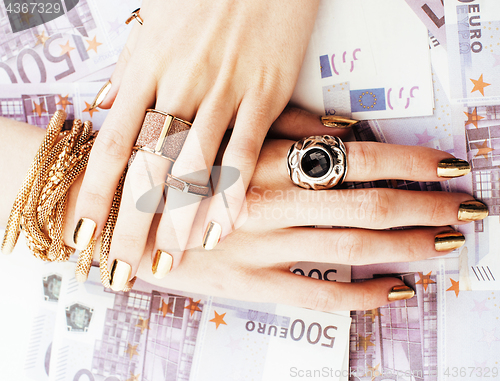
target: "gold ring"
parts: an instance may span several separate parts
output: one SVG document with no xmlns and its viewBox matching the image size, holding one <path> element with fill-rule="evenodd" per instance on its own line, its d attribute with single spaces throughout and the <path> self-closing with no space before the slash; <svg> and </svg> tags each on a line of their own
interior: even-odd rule
<svg viewBox="0 0 500 381">
<path fill-rule="evenodd" d="M 140 8 L 137 8 L 137 9 L 133 11 L 129 17 L 125 22 L 127 25 L 134 19 L 141 25 L 143 25 L 143 21 L 144 22 L 139 13 L 140 13 Z"/>
<path fill-rule="evenodd" d="M 187 182 L 183 180 L 171 175 L 172 174 L 167 174 L 167 178 L 165 184 L 167 187 L 175 189 L 184 193 L 192 194 L 198 196 L 203 197 L 207 197 L 210 192 L 210 188 L 207 186 L 203 186 Z"/>
</svg>

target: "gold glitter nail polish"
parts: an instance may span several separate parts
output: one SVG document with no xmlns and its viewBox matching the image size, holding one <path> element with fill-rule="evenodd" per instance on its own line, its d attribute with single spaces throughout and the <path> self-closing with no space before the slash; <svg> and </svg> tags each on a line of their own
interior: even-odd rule
<svg viewBox="0 0 500 381">
<path fill-rule="evenodd" d="M 458 221 L 464 221 L 469 222 L 474 221 L 481 220 L 487 217 L 489 213 L 488 206 L 481 202 L 476 200 L 472 200 L 461 203 L 458 212 Z"/>
<path fill-rule="evenodd" d="M 153 261 L 152 268 L 152 272 L 156 279 L 160 279 L 164 278 L 170 271 L 172 267 L 173 263 L 173 259 L 172 255 L 167 252 L 161 250 L 157 250 Z"/>
<path fill-rule="evenodd" d="M 111 89 L 112 84 L 110 80 L 108 80 L 99 91 L 93 101 L 89 109 L 90 110 L 92 110 L 99 106 L 105 99 Z"/>
<path fill-rule="evenodd" d="M 463 234 L 457 231 L 451 231 L 440 233 L 435 236 L 435 250 L 439 252 L 448 251 L 454 250 L 462 246 L 465 242 L 465 238 Z"/>
<path fill-rule="evenodd" d="M 412 288 L 405 285 L 400 285 L 402 286 L 396 286 L 391 289 L 388 295 L 388 300 L 392 302 L 393 301 L 410 299 L 411 298 L 415 295 L 415 291 Z"/>
<path fill-rule="evenodd" d="M 453 178 L 463 176 L 467 174 L 471 171 L 471 167 L 467 161 L 455 158 L 451 158 L 442 160 L 438 164 L 437 173 L 438 177 L 447 178 Z"/>
<path fill-rule="evenodd" d="M 212 250 L 218 243 L 220 239 L 222 231 L 222 229 L 221 225 L 216 222 L 212 221 L 211 221 L 207 227 L 207 228 L 204 235 L 203 242 L 203 247 L 207 250 Z"/>
</svg>

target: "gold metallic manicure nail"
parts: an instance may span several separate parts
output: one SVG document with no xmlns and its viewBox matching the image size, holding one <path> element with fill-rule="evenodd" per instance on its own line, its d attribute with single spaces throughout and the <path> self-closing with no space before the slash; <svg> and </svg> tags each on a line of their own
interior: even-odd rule
<svg viewBox="0 0 500 381">
<path fill-rule="evenodd" d="M 324 116 L 320 117 L 320 119 L 323 125 L 327 127 L 338 128 L 348 128 L 358 122 L 357 120 L 354 120 L 346 117 L 331 115 L 327 116 Z"/>
<path fill-rule="evenodd" d="M 131 265 L 121 260 L 115 259 L 112 266 L 110 274 L 110 288 L 114 291 L 123 291 L 129 280 L 130 280 L 132 269 Z"/>
<path fill-rule="evenodd" d="M 489 213 L 488 206 L 481 202 L 476 200 L 472 200 L 461 203 L 458 212 L 458 221 L 465 221 L 469 222 L 474 221 L 481 220 L 487 217 Z"/>
<path fill-rule="evenodd" d="M 88 218 L 81 218 L 77 224 L 74 233 L 73 238 L 75 245 L 76 249 L 81 250 L 85 250 L 92 239 L 96 228 L 96 223 L 92 220 Z"/>
<path fill-rule="evenodd" d="M 92 110 L 99 106 L 104 100 L 108 94 L 110 90 L 112 85 L 110 80 L 108 80 L 99 91 L 93 101 L 90 107 L 90 110 Z"/>
<path fill-rule="evenodd" d="M 173 259 L 172 255 L 167 252 L 161 250 L 157 250 L 156 254 L 153 261 L 152 267 L 152 271 L 155 278 L 160 279 L 164 278 L 170 271 L 172 267 L 173 263 Z"/>
<path fill-rule="evenodd" d="M 405 285 L 400 285 L 402 286 L 396 286 L 391 289 L 388 295 L 388 300 L 392 302 L 393 301 L 410 299 L 411 298 L 415 295 L 415 291 L 412 288 Z"/>
<path fill-rule="evenodd" d="M 465 242 L 465 238 L 463 234 L 459 232 L 455 231 L 449 231 L 447 232 L 440 233 L 435 236 L 435 250 L 439 252 L 448 251 L 454 250 L 462 246 Z"/>
<path fill-rule="evenodd" d="M 471 171 L 471 167 L 467 161 L 455 158 L 451 158 L 442 160 L 438 164 L 437 173 L 438 177 L 447 178 L 453 178 L 463 176 L 467 174 Z"/>
<path fill-rule="evenodd" d="M 222 229 L 221 225 L 216 222 L 212 221 L 211 221 L 207 227 L 207 228 L 204 235 L 203 242 L 203 247 L 207 250 L 212 250 L 218 243 L 220 239 L 222 231 Z"/>
</svg>

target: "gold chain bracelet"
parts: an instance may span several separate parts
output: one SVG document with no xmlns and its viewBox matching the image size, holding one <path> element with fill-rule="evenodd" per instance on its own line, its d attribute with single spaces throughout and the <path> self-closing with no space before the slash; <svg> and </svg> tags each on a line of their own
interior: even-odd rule
<svg viewBox="0 0 500 381">
<path fill-rule="evenodd" d="M 66 211 L 68 191 L 71 186 L 86 167 L 97 132 L 92 132 L 92 124 L 88 121 L 82 124 L 80 120 L 74 121 L 71 131 L 61 132 L 67 114 L 62 110 L 58 110 L 50 120 L 45 136 L 12 207 L 2 245 L 2 252 L 7 254 L 12 252 L 17 242 L 21 228 L 25 233 L 27 245 L 36 257 L 46 261 L 66 261 L 76 251 L 63 243 L 63 227 Z M 116 190 L 110 214 L 101 236 L 100 263 L 101 279 L 104 286 L 110 288 L 110 276 L 108 268 L 108 260 L 110 245 L 120 205 L 125 173 L 124 173 Z M 96 241 L 94 241 L 80 254 L 74 275 L 78 281 L 85 281 L 89 273 Z M 130 290 L 135 282 L 135 276 L 127 285 L 124 291 Z"/>
</svg>

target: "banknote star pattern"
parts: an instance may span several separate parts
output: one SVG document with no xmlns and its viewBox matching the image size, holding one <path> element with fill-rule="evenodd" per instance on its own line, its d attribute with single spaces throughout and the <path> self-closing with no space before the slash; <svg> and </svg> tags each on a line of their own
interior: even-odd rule
<svg viewBox="0 0 500 381">
<path fill-rule="evenodd" d="M 65 111 L 68 105 L 72 105 L 72 103 L 68 100 L 69 94 L 67 94 L 67 95 L 63 97 L 62 95 L 58 95 L 59 99 L 60 99 L 58 103 L 55 104 L 57 105 L 61 105 Z"/>
<path fill-rule="evenodd" d="M 372 343 L 371 338 L 372 335 L 365 336 L 358 334 L 359 344 L 358 342 L 358 347 L 363 348 L 365 353 L 370 346 L 376 346 L 374 345 L 376 344 Z"/>
<path fill-rule="evenodd" d="M 493 67 L 495 67 L 499 65 L 500 65 L 500 55 L 496 54 L 492 54 L 494 57 L 495 58 L 495 62 L 493 63 Z"/>
<path fill-rule="evenodd" d="M 144 319 L 141 317 L 139 317 L 139 324 L 136 325 L 136 327 L 140 327 L 141 331 L 141 336 L 144 332 L 144 330 L 148 330 L 150 329 L 149 324 L 149 319 Z"/>
<path fill-rule="evenodd" d="M 34 110 L 38 115 L 40 118 L 42 114 L 43 113 L 48 111 L 43 107 L 43 101 L 40 101 L 40 104 L 37 104 L 37 103 L 33 101 L 34 106 Z"/>
<path fill-rule="evenodd" d="M 423 275 L 422 271 L 418 273 L 419 277 L 420 277 L 419 281 L 416 282 L 416 284 L 420 284 L 423 285 L 425 291 L 427 291 L 427 288 L 429 284 L 431 284 L 436 283 L 436 282 L 430 279 L 430 278 L 432 271 L 427 274 L 428 275 Z"/>
<path fill-rule="evenodd" d="M 435 137 L 428 134 L 427 129 L 426 129 L 423 134 L 421 134 L 415 133 L 418 139 L 417 145 L 425 144 L 434 139 Z"/>
<path fill-rule="evenodd" d="M 33 15 L 28 12 L 25 13 L 21 11 L 20 16 L 24 24 L 29 25 L 30 21 L 30 19 L 34 17 Z"/>
<path fill-rule="evenodd" d="M 132 346 L 129 342 L 127 345 L 127 350 L 124 352 L 129 355 L 129 357 L 130 361 L 133 357 L 135 355 L 139 356 L 139 354 L 137 351 L 138 344 L 134 346 Z"/>
<path fill-rule="evenodd" d="M 490 309 L 486 307 L 487 298 L 481 302 L 474 300 L 473 301 L 475 305 L 471 310 L 471 311 L 476 312 L 478 313 L 480 318 L 482 317 L 482 313 L 488 311 L 490 311 Z"/>
<path fill-rule="evenodd" d="M 481 156 L 481 155 L 486 159 L 488 159 L 488 153 L 494 150 L 494 149 L 487 146 L 487 140 L 485 140 L 482 144 L 476 143 L 472 143 L 474 146 L 478 151 L 475 157 Z"/>
<path fill-rule="evenodd" d="M 477 129 L 478 127 L 478 121 L 483 119 L 486 118 L 479 115 L 477 115 L 477 107 L 475 107 L 472 113 L 464 112 L 468 119 L 465 125 L 473 124 Z"/>
<path fill-rule="evenodd" d="M 167 304 L 162 298 L 162 303 L 160 309 L 159 307 L 159 312 L 161 312 L 164 318 L 169 313 L 173 314 L 173 301 Z"/>
<path fill-rule="evenodd" d="M 67 54 L 69 57 L 72 50 L 75 50 L 75 48 L 71 47 L 69 44 L 69 40 L 68 40 L 65 45 L 58 45 L 62 48 L 60 56 Z"/>
<path fill-rule="evenodd" d="M 92 50 L 94 50 L 96 54 L 97 52 L 97 47 L 103 44 L 96 41 L 96 36 L 93 36 L 95 37 L 91 40 L 86 40 L 89 46 L 88 45 L 87 51 Z"/>
<path fill-rule="evenodd" d="M 495 335 L 495 329 L 491 330 L 488 330 L 482 329 L 483 333 L 483 337 L 478 341 L 483 342 L 485 342 L 491 346 L 491 342 L 492 343 L 496 341 L 500 341 Z"/>
<path fill-rule="evenodd" d="M 91 106 L 91 104 L 88 104 L 85 100 L 84 103 L 86 104 L 86 108 L 81 112 L 87 112 L 89 113 L 91 118 L 93 117 L 93 113 L 95 112 L 99 112 L 100 111 L 96 108 L 92 109 Z"/>
<path fill-rule="evenodd" d="M 373 309 L 366 312 L 363 316 L 364 317 L 370 317 L 372 321 L 373 324 L 374 322 L 376 317 L 384 316 L 385 315 L 381 314 L 379 309 L 377 308 L 378 309 Z"/>
<path fill-rule="evenodd" d="M 473 82 L 474 86 L 471 92 L 472 93 L 476 91 L 479 91 L 484 97 L 484 88 L 491 85 L 492 84 L 487 83 L 483 81 L 483 75 L 482 73 L 478 80 L 475 80 L 471 78 L 469 79 Z"/>
<path fill-rule="evenodd" d="M 227 325 L 227 324 L 224 320 L 226 313 L 224 313 L 220 315 L 214 310 L 215 317 L 214 318 L 210 320 L 210 322 L 214 322 L 216 325 L 216 329 L 218 329 L 220 325 Z"/>
<path fill-rule="evenodd" d="M 133 374 L 133 372 L 130 372 L 131 375 L 132 376 L 125 381 L 140 381 L 140 373 L 136 375 Z"/>
<path fill-rule="evenodd" d="M 380 365 L 380 363 L 373 367 L 367 364 L 367 372 L 361 377 L 371 377 L 371 379 L 372 381 L 376 378 L 382 375 L 382 374 L 379 369 Z"/>
<path fill-rule="evenodd" d="M 36 46 L 40 44 L 42 44 L 44 47 L 46 42 L 50 37 L 49 37 L 45 35 L 45 31 L 41 31 L 43 32 L 39 35 L 35 35 L 37 39 L 37 41 L 35 45 Z"/>
<path fill-rule="evenodd" d="M 189 298 L 189 305 L 184 308 L 190 310 L 190 316 L 193 316 L 194 312 L 199 311 L 201 312 L 201 310 L 198 305 L 201 301 L 201 299 L 195 302 L 192 298 Z"/>
<path fill-rule="evenodd" d="M 452 285 L 445 291 L 454 291 L 457 298 L 459 295 L 459 281 L 456 281 L 451 278 L 449 278 Z"/>
</svg>

